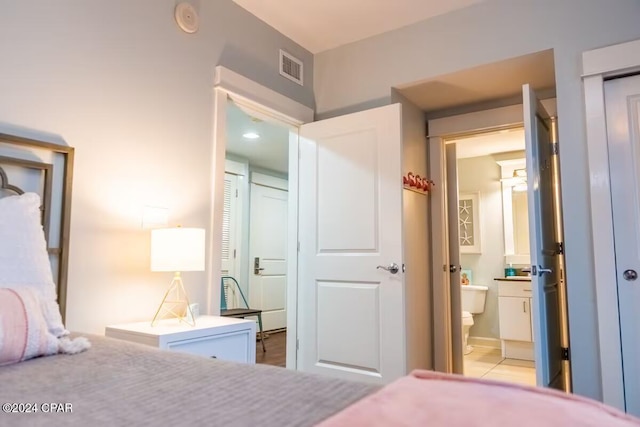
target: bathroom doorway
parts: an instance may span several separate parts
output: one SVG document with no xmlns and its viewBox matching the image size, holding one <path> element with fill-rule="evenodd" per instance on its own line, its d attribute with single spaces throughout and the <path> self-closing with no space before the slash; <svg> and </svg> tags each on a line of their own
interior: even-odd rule
<svg viewBox="0 0 640 427">
<path fill-rule="evenodd" d="M 541 102 L 532 102 L 530 89 L 526 85 L 523 89 L 524 105 L 482 112 L 483 116 L 525 116 L 524 124 L 526 145 L 524 152 L 516 144 L 517 136 L 522 133 L 522 122 L 510 121 L 501 126 L 491 126 L 458 134 L 431 137 L 431 154 L 442 152 L 446 166 L 446 196 L 435 201 L 446 206 L 446 214 L 442 218 L 448 239 L 449 269 L 449 295 L 452 349 L 451 353 L 452 371 L 482 377 L 569 390 L 568 339 L 563 255 L 564 250 L 560 207 L 558 153 L 555 119 L 545 115 Z M 550 111 L 555 111 L 555 99 L 544 101 Z M 460 116 L 453 121 L 468 121 L 469 117 Z M 498 150 L 502 138 L 506 151 Z M 517 192 L 527 189 L 526 199 Z M 532 108 L 540 108 L 543 112 L 537 115 Z M 531 253 L 526 255 L 527 237 Z M 457 155 L 459 145 L 462 155 Z M 493 199 L 494 209 L 489 208 Z"/>
<path fill-rule="evenodd" d="M 536 386 L 535 357 L 533 343 L 533 325 L 531 281 L 529 270 L 530 260 L 525 137 L 523 127 L 496 130 L 447 140 L 447 156 L 454 156 L 457 168 L 457 211 L 462 321 L 463 374 L 468 376 Z"/>
</svg>

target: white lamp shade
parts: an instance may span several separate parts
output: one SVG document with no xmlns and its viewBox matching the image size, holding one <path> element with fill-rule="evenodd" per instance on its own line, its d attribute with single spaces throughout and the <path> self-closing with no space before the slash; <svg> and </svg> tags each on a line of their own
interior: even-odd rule
<svg viewBox="0 0 640 427">
<path fill-rule="evenodd" d="M 205 266 L 205 230 L 200 228 L 179 228 L 154 229 L 151 233 L 151 271 L 171 271 L 175 272 L 192 271 L 203 271 Z"/>
</svg>

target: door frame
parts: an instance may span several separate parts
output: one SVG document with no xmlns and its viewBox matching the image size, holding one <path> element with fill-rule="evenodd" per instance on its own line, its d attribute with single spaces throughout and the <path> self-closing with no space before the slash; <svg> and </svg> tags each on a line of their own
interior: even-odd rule
<svg viewBox="0 0 640 427">
<path fill-rule="evenodd" d="M 583 72 L 582 76 L 585 100 L 587 150 L 589 166 L 591 210 L 591 224 L 593 240 L 595 282 L 598 311 L 597 316 L 599 339 L 599 349 L 603 402 L 623 410 L 625 406 L 618 301 L 611 195 L 604 90 L 605 79 L 640 72 L 640 40 L 637 40 L 583 52 L 582 57 Z"/>
<path fill-rule="evenodd" d="M 431 199 L 431 226 L 433 247 L 442 249 L 432 251 L 432 275 L 434 318 L 434 339 L 433 348 L 442 350 L 434 352 L 434 370 L 444 372 L 453 373 L 453 351 L 451 317 L 451 288 L 449 268 L 449 261 L 447 191 L 448 186 L 446 168 L 446 145 L 448 140 L 494 131 L 523 127 L 523 104 L 498 108 L 429 120 L 428 125 L 428 143 L 431 177 L 436 184 Z M 542 103 L 551 116 L 556 116 L 556 107 L 547 100 L 543 100 Z"/>
<path fill-rule="evenodd" d="M 215 256 L 222 244 L 222 228 L 226 142 L 227 104 L 230 98 L 235 102 L 279 121 L 294 130 L 303 124 L 314 121 L 314 110 L 219 64 L 215 69 L 213 87 L 213 115 L 211 161 L 212 168 L 211 177 L 211 189 L 210 214 L 207 263 L 206 268 L 210 273 L 208 277 L 208 299 L 207 310 L 209 314 L 219 315 L 220 305 L 220 281 L 221 258 Z M 297 337 L 297 304 L 298 268 L 297 257 L 298 235 L 298 138 L 297 131 L 295 137 L 291 132 L 289 139 L 289 151 L 288 256 L 289 260 L 287 268 L 287 306 L 291 308 L 287 314 L 287 332 L 289 337 Z M 287 339 L 286 350 L 286 368 L 296 370 L 297 362 L 296 339 Z"/>
</svg>

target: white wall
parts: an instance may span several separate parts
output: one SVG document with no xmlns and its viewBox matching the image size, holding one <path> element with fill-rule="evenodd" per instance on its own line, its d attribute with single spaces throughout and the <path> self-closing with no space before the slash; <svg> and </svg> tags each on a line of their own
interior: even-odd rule
<svg viewBox="0 0 640 427">
<path fill-rule="evenodd" d="M 407 353 L 407 371 L 415 369 L 433 369 L 432 328 L 432 297 L 429 282 L 431 276 L 430 265 L 430 257 L 429 212 L 428 196 L 403 189 L 403 263 L 406 265 L 404 295 Z M 426 122 L 422 111 L 396 91 L 393 95 L 393 101 L 402 103 L 403 159 L 403 176 L 409 172 L 422 177 L 427 176 Z"/>
<path fill-rule="evenodd" d="M 282 47 L 306 61 L 304 81 L 312 83 L 312 55 L 228 0 L 191 2 L 200 11 L 201 29 L 191 36 L 179 30 L 172 15 L 176 0 L 95 0 L 86 2 L 67 0 L 0 0 L 0 130 L 35 137 L 52 132 L 77 149 L 72 206 L 67 325 L 72 330 L 103 333 L 106 323 L 151 319 L 171 278 L 171 274 L 149 272 L 149 232 L 141 229 L 142 208 L 146 205 L 167 207 L 170 211 L 170 223 L 208 228 L 211 192 L 212 92 L 214 66 L 221 64 L 306 105 L 313 106 L 314 98 L 311 84 L 303 88 L 278 75 L 278 49 Z M 192 300 L 200 302 L 204 313 L 207 301 L 207 273 L 187 273 L 183 276 Z"/>
<path fill-rule="evenodd" d="M 500 167 L 492 156 L 458 159 L 458 187 L 460 193 L 468 193 L 479 192 L 480 198 L 480 214 L 481 254 L 461 254 L 461 265 L 463 269 L 472 269 L 473 284 L 489 286 L 484 313 L 474 315 L 474 325 L 470 331 L 470 336 L 499 339 L 498 289 L 495 278 L 504 276 L 505 259 L 504 236 L 504 227 L 502 205 L 501 171 Z"/>
<path fill-rule="evenodd" d="M 491 0 L 394 31 L 321 53 L 315 56 L 314 86 L 319 117 L 326 117 L 389 103 L 391 87 L 547 49 L 554 48 L 558 107 L 566 254 L 573 379 L 574 391 L 600 400 L 601 388 L 596 319 L 596 300 L 592 266 L 594 261 L 591 237 L 585 124 L 580 65 L 583 51 L 620 42 L 640 38 L 640 2 L 633 0 Z"/>
</svg>

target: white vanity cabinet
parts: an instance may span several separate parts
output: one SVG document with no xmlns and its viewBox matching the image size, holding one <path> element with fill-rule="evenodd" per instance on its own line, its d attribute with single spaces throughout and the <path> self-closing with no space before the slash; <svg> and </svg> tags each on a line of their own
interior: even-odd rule
<svg viewBox="0 0 640 427">
<path fill-rule="evenodd" d="M 499 315 L 500 335 L 501 339 L 532 342 L 530 308 L 530 298 L 522 297 L 503 296 L 505 297 L 499 297 Z"/>
<path fill-rule="evenodd" d="M 531 280 L 513 279 L 496 279 L 498 286 L 498 300 L 500 335 L 502 341 L 503 357 L 529 360 L 533 360 L 533 326 L 531 310 L 532 305 Z"/>
</svg>

